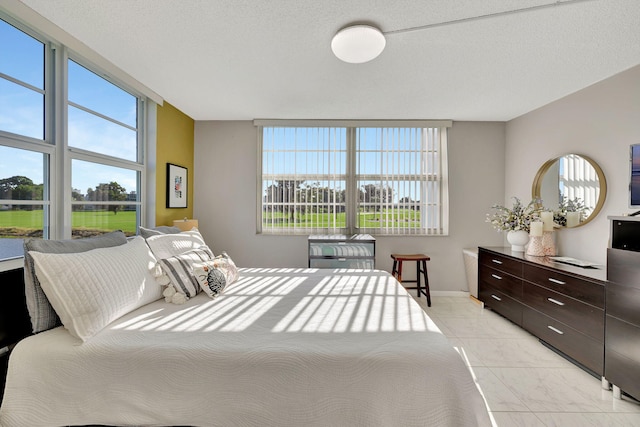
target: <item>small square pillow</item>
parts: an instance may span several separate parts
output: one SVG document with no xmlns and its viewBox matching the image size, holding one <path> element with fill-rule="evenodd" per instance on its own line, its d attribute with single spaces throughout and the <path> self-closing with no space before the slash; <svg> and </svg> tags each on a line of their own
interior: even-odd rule
<svg viewBox="0 0 640 427">
<path fill-rule="evenodd" d="M 224 252 L 210 261 L 193 265 L 193 273 L 203 291 L 213 298 L 221 294 L 225 287 L 236 281 L 239 275 L 237 267 L 230 257 Z"/>
<path fill-rule="evenodd" d="M 116 231 L 90 238 L 62 240 L 48 240 L 32 238 L 25 239 L 23 243 L 24 249 L 24 275 L 26 303 L 31 319 L 33 334 L 42 332 L 62 325 L 59 318 L 42 289 L 39 279 L 36 275 L 33 258 L 30 254 L 31 251 L 46 253 L 75 253 L 88 251 L 93 249 L 119 246 L 127 243 L 127 236 L 121 231 Z"/>
<path fill-rule="evenodd" d="M 161 298 L 161 287 L 157 285 L 152 274 L 156 260 L 142 237 L 138 236 L 125 245 L 115 247 L 95 249 L 86 252 L 64 254 L 42 253 L 31 251 L 37 275 L 43 289 L 51 304 L 60 317 L 63 325 L 74 336 L 85 342 L 111 322 L 137 308 Z"/>
<path fill-rule="evenodd" d="M 164 234 L 151 236 L 145 240 L 158 260 L 167 258 L 181 254 L 187 251 L 200 248 L 202 246 L 207 246 L 199 231 L 196 229 L 176 234 Z"/>
<path fill-rule="evenodd" d="M 192 271 L 192 265 L 196 263 L 201 263 L 213 259 L 213 254 L 207 246 L 202 246 L 198 249 L 195 249 L 181 254 L 164 259 L 159 260 L 158 264 L 160 265 L 164 277 L 159 277 L 155 279 L 162 285 L 167 284 L 175 289 L 176 292 L 185 296 L 184 301 L 194 296 L 202 290 Z"/>
</svg>

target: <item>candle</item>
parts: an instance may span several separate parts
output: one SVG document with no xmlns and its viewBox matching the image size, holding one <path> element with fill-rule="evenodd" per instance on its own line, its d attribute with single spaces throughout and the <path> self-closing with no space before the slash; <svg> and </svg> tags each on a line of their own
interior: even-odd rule
<svg viewBox="0 0 640 427">
<path fill-rule="evenodd" d="M 549 211 L 544 211 L 540 213 L 540 216 L 544 225 L 543 226 L 543 231 L 553 231 L 553 213 Z"/>
<path fill-rule="evenodd" d="M 538 237 L 543 235 L 543 222 L 541 221 L 532 221 L 530 225 L 530 236 L 534 237 Z"/>
<path fill-rule="evenodd" d="M 566 221 L 566 227 L 574 227 L 580 224 L 580 213 L 578 212 L 567 212 Z"/>
</svg>

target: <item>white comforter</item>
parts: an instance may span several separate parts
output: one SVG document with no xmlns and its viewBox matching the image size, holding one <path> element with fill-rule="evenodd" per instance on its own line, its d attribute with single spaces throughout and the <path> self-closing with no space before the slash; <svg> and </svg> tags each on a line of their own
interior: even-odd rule
<svg viewBox="0 0 640 427">
<path fill-rule="evenodd" d="M 22 340 L 12 352 L 0 418 L 0 425 L 9 427 L 99 424 L 116 425 L 271 426 L 459 426 L 491 425 L 484 402 L 460 356 L 407 292 L 388 273 L 347 270 L 279 269 L 240 269 L 241 278 L 214 301 L 201 294 L 182 305 L 171 305 L 161 300 L 142 307 L 117 320 L 84 344 L 61 327 Z"/>
</svg>

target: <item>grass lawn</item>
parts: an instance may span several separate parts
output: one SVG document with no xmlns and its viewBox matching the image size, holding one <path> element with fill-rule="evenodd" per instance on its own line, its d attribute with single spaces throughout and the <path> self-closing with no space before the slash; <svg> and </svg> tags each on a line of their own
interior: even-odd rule
<svg viewBox="0 0 640 427">
<path fill-rule="evenodd" d="M 302 214 L 296 213 L 294 216 L 294 222 L 291 222 L 291 217 L 290 213 L 275 212 L 270 213 L 266 213 L 263 218 L 263 224 L 268 227 L 272 222 L 279 227 L 293 227 L 294 225 L 298 227 L 323 227 L 334 226 L 338 228 L 342 228 L 346 226 L 346 213 L 340 213 L 333 214 L 329 213 L 308 213 Z M 359 226 L 369 228 L 380 228 L 391 227 L 400 228 L 415 227 L 420 225 L 420 212 L 408 209 L 390 211 L 384 210 L 380 212 L 360 212 L 358 216 Z"/>
<path fill-rule="evenodd" d="M 136 215 L 135 211 L 121 211 L 116 214 L 108 211 L 78 211 L 72 213 L 72 227 L 74 235 L 79 234 L 85 236 L 99 234 L 114 230 L 121 230 L 128 235 L 136 235 Z M 37 210 L 29 211 L 23 210 L 12 210 L 8 211 L 0 211 L 0 237 L 7 237 L 20 238 L 35 235 L 42 231 L 43 217 L 43 210 Z"/>
</svg>

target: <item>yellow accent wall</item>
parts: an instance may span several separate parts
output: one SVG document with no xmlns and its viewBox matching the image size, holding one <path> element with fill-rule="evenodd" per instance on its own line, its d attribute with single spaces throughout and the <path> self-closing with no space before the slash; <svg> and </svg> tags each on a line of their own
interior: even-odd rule
<svg viewBox="0 0 640 427">
<path fill-rule="evenodd" d="M 157 106 L 157 129 L 156 152 L 156 225 L 173 225 L 173 219 L 193 218 L 194 184 L 194 120 L 165 101 L 162 106 Z M 167 162 L 187 168 L 187 189 L 188 193 L 187 208 L 175 209 L 166 208 L 166 196 Z"/>
</svg>

